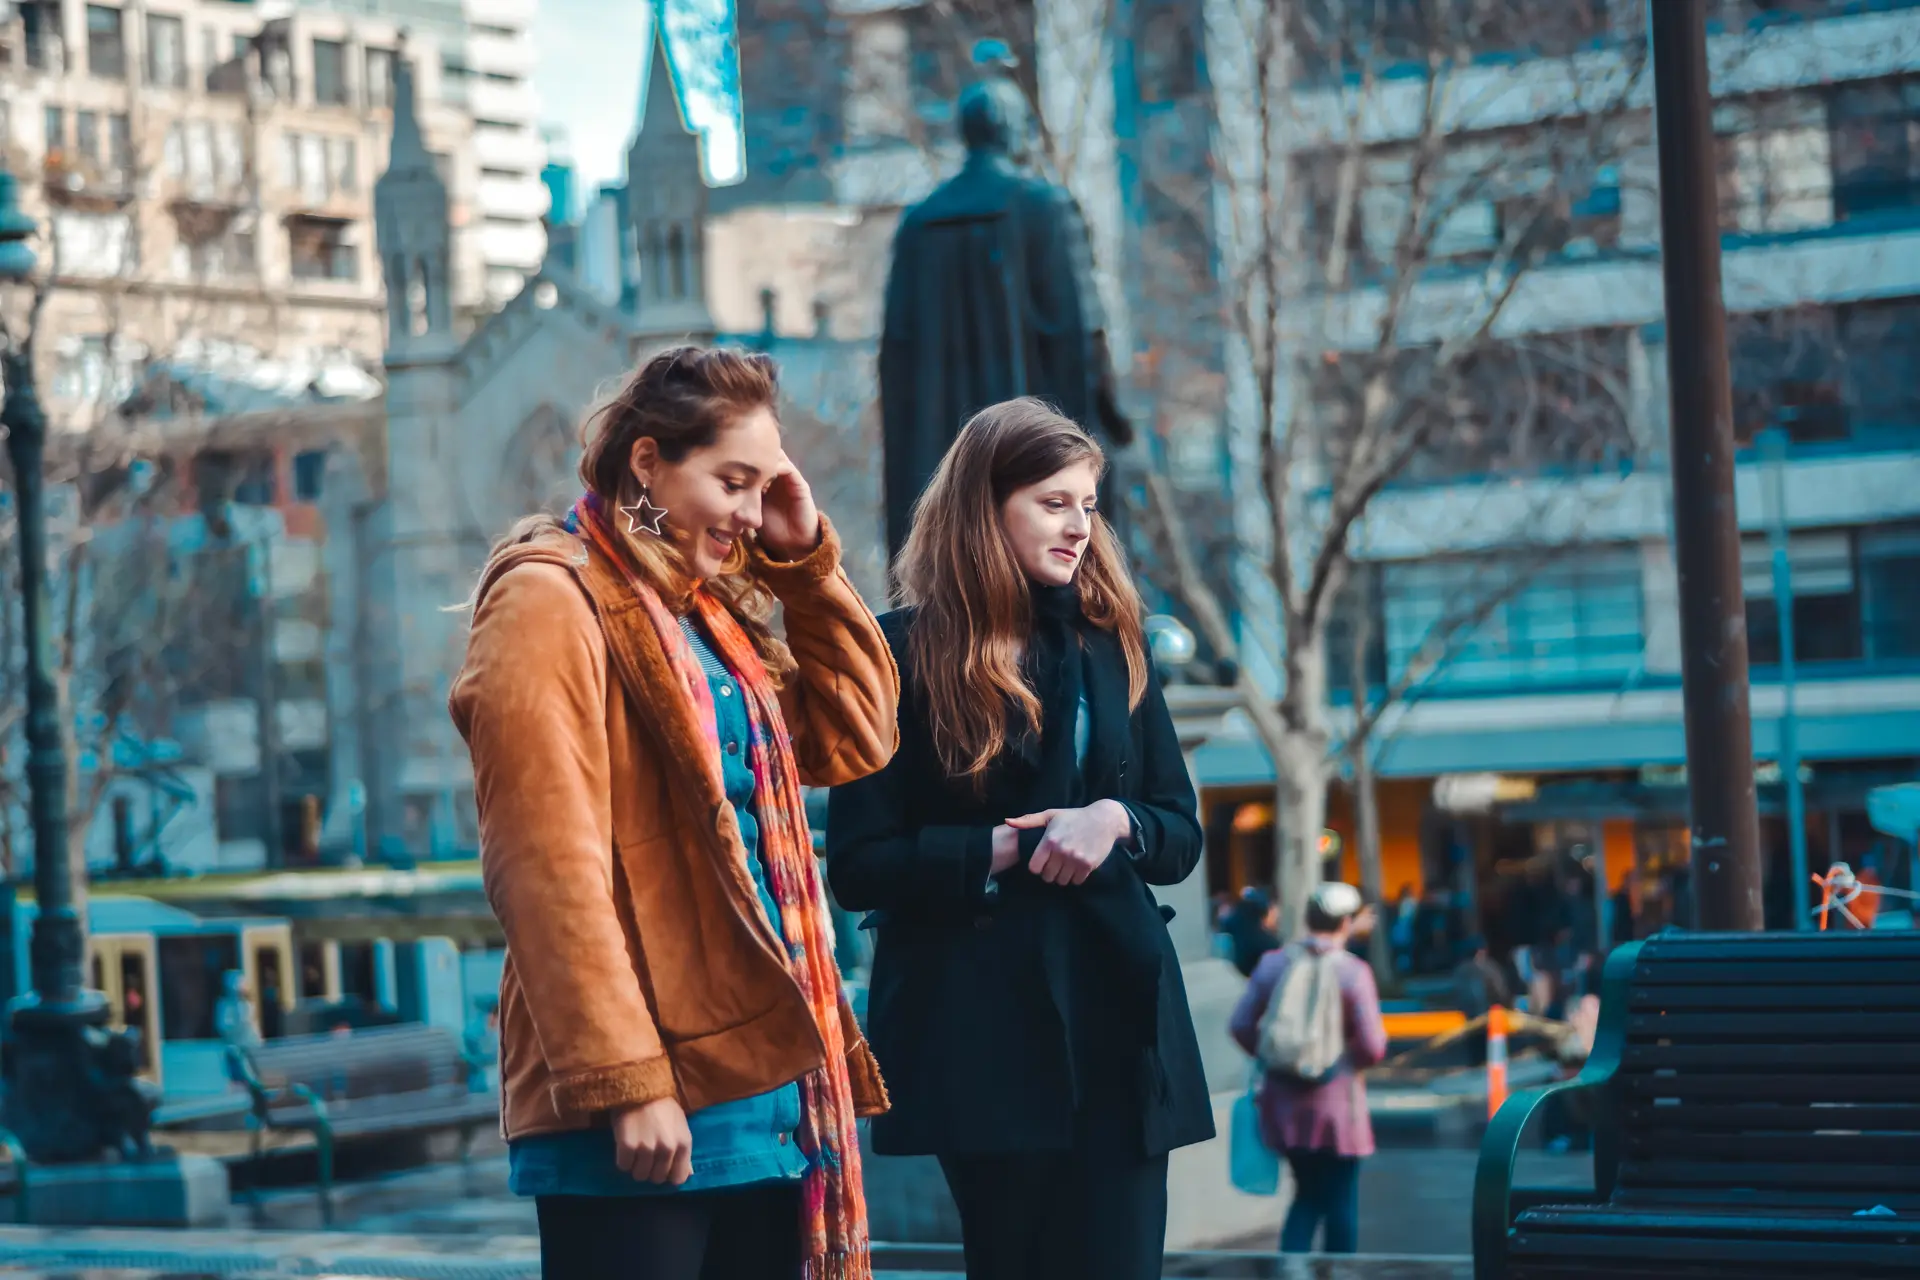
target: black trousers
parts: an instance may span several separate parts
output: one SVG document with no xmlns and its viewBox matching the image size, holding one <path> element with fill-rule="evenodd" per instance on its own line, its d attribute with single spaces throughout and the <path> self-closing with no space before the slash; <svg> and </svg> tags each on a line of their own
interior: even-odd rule
<svg viewBox="0 0 1920 1280">
<path fill-rule="evenodd" d="M 794 1181 L 734 1190 L 619 1197 L 543 1196 L 536 1198 L 543 1280 L 798 1280 L 801 1262 L 800 1185 Z"/>
<path fill-rule="evenodd" d="M 941 1158 L 941 1164 L 961 1217 L 967 1280 L 1159 1280 L 1162 1270 L 1167 1214 L 1168 1157 L 1129 1157 L 1094 1148 L 1074 1152 Z"/>
</svg>

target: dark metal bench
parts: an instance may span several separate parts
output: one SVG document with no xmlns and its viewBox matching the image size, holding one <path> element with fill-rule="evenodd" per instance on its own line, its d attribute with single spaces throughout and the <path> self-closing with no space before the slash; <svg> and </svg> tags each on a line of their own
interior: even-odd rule
<svg viewBox="0 0 1920 1280">
<path fill-rule="evenodd" d="M 461 1160 L 467 1160 L 475 1131 L 498 1122 L 498 1098 L 491 1092 L 474 1092 L 469 1085 L 473 1066 L 457 1040 L 442 1028 L 410 1024 L 357 1030 L 347 1035 L 325 1034 L 278 1039 L 251 1049 L 229 1048 L 229 1071 L 249 1096 L 250 1162 L 257 1169 L 267 1131 L 308 1132 L 314 1141 L 322 1216 L 330 1224 L 334 1154 L 339 1144 L 368 1139 L 451 1131 L 459 1134 Z"/>
<path fill-rule="evenodd" d="M 1599 1029 L 1586 1067 L 1574 1081 L 1516 1093 L 1493 1119 L 1482 1145 L 1475 1187 L 1473 1230 L 1476 1280 L 1697 1280 L 1713 1277 L 1873 1280 L 1920 1276 L 1920 933 L 1902 932 L 1806 934 L 1668 934 L 1614 951 L 1605 968 Z M 1584 1093 L 1595 1117 L 1593 1193 L 1514 1188 L 1514 1161 L 1527 1119 L 1555 1093 Z"/>
</svg>

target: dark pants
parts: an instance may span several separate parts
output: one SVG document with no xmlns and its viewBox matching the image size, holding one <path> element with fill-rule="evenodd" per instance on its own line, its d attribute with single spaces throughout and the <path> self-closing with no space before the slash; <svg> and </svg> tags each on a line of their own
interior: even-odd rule
<svg viewBox="0 0 1920 1280">
<path fill-rule="evenodd" d="M 941 1164 L 961 1217 L 967 1280 L 1157 1280 L 1161 1276 L 1167 1217 L 1168 1158 L 1116 1157 L 1107 1153 L 1077 1152 L 942 1158 Z"/>
<path fill-rule="evenodd" d="M 618 1197 L 542 1196 L 536 1198 L 543 1280 L 798 1280 L 801 1262 L 800 1183 L 786 1182 L 737 1190 Z"/>
<path fill-rule="evenodd" d="M 1360 1159 L 1344 1157 L 1330 1151 L 1289 1150 L 1285 1154 L 1294 1179 L 1294 1197 L 1282 1229 L 1279 1249 L 1284 1253 L 1313 1253 L 1314 1238 L 1324 1220 L 1325 1226 L 1324 1253 L 1355 1253 L 1358 1249 L 1359 1186 Z"/>
</svg>

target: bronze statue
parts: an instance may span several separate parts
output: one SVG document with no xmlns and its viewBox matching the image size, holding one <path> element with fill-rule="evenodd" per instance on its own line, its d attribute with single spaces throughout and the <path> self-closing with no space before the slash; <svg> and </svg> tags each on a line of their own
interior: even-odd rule
<svg viewBox="0 0 1920 1280">
<path fill-rule="evenodd" d="M 1118 406 L 1085 225 L 1071 194 L 1020 166 L 1029 124 L 1025 97 L 1009 79 L 997 73 L 969 87 L 960 98 L 959 115 L 968 158 L 960 172 L 902 217 L 886 294 L 880 366 L 887 529 L 890 553 L 897 554 L 907 534 L 910 510 L 966 418 L 984 406 L 1022 395 L 1037 395 L 1122 448 L 1132 440 L 1132 427 Z"/>
</svg>

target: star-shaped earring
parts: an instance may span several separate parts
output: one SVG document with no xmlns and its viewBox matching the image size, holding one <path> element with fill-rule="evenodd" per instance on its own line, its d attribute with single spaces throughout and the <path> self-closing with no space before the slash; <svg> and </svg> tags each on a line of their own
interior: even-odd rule
<svg viewBox="0 0 1920 1280">
<path fill-rule="evenodd" d="M 663 536 L 662 522 L 668 513 L 664 507 L 657 507 L 651 501 L 649 488 L 642 486 L 636 504 L 618 508 L 627 518 L 627 533 L 632 534 L 643 532 L 655 536 Z"/>
</svg>

